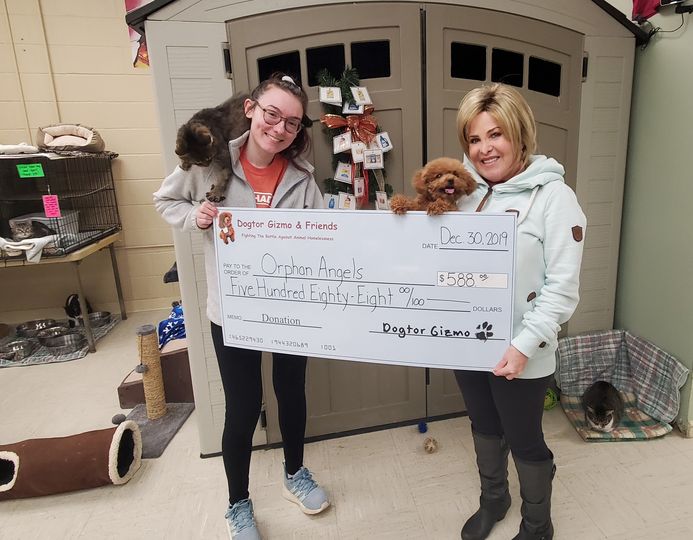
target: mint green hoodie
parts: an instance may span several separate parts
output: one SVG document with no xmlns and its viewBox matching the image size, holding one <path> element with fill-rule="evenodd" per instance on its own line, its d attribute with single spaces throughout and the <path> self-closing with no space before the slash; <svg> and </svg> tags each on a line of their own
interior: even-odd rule
<svg viewBox="0 0 693 540">
<path fill-rule="evenodd" d="M 202 236 L 207 284 L 207 301 L 206 312 L 209 319 L 217 325 L 221 325 L 220 303 L 213 234 L 213 227 L 201 230 L 197 227 L 196 218 L 200 205 L 199 201 L 204 200 L 206 193 L 215 181 L 216 168 L 192 166 L 187 172 L 178 167 L 165 178 L 159 190 L 153 194 L 155 208 L 170 225 L 186 232 L 201 232 Z M 284 175 L 276 189 L 271 206 L 283 208 L 324 208 L 322 195 L 312 175 L 313 166 L 303 159 L 296 159 L 305 172 L 289 163 Z M 255 207 L 255 197 L 253 189 L 247 181 L 239 159 L 241 149 L 248 137 L 249 131 L 229 143 L 233 173 L 228 184 L 223 205 L 230 207 Z"/>
<path fill-rule="evenodd" d="M 568 321 L 578 303 L 579 276 L 583 250 L 586 220 L 573 191 L 563 182 L 564 167 L 555 160 L 541 155 L 531 156 L 527 169 L 507 181 L 491 188 L 474 168 L 471 162 L 465 157 L 465 165 L 478 184 L 476 191 L 460 200 L 458 206 L 461 211 L 500 212 L 513 211 L 517 213 L 516 261 L 512 345 L 529 358 L 527 365 L 520 378 L 540 378 L 555 372 L 555 353 L 560 325 Z"/>
</svg>

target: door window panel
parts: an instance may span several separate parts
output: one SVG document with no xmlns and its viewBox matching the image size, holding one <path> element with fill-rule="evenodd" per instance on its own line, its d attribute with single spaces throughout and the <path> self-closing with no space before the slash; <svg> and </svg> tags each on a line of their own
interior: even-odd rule
<svg viewBox="0 0 693 540">
<path fill-rule="evenodd" d="M 293 51 L 257 59 L 259 80 L 263 81 L 270 77 L 274 72 L 281 72 L 287 74 L 299 82 L 302 81 L 302 77 L 299 51 Z"/>
<path fill-rule="evenodd" d="M 482 81 L 486 80 L 486 47 L 481 45 L 477 45 L 465 43 L 451 42 L 451 71 L 450 76 L 453 78 L 468 79 Z"/>
<path fill-rule="evenodd" d="M 492 82 L 499 82 L 518 87 L 522 87 L 524 78 L 523 75 L 523 55 L 516 52 L 494 48 L 492 51 Z"/>
<path fill-rule="evenodd" d="M 377 78 L 390 77 L 391 73 L 390 58 L 390 44 L 389 40 L 378 40 L 380 41 L 357 42 L 351 43 L 351 51 L 352 67 L 357 68 L 360 80 Z"/>
<path fill-rule="evenodd" d="M 529 89 L 556 97 L 560 96 L 561 72 L 561 65 L 557 63 L 542 59 L 529 56 L 528 87 Z"/>
<path fill-rule="evenodd" d="M 339 79 L 345 67 L 345 52 L 343 43 L 342 44 L 331 45 L 306 49 L 306 58 L 308 74 L 308 86 L 319 86 L 319 82 L 317 76 L 322 69 L 326 69 L 334 78 Z"/>
</svg>

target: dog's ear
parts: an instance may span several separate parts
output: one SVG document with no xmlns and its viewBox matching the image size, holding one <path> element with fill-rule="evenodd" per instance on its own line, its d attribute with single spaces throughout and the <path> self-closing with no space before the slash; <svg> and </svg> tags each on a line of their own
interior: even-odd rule
<svg viewBox="0 0 693 540">
<path fill-rule="evenodd" d="M 412 179 L 412 184 L 415 189 L 418 193 L 426 193 L 425 178 L 425 168 L 420 168 L 422 169 L 417 170 L 414 175 Z"/>
<path fill-rule="evenodd" d="M 458 172 L 459 178 L 463 181 L 464 185 L 464 191 L 466 195 L 469 195 L 475 191 L 477 187 L 477 183 L 472 176 L 466 169 L 463 165 Z"/>
</svg>

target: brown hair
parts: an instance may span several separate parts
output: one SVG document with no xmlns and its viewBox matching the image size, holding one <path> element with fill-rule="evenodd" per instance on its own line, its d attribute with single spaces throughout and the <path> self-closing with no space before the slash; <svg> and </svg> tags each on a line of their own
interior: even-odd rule
<svg viewBox="0 0 693 540">
<path fill-rule="evenodd" d="M 469 124 L 480 113 L 487 112 L 498 122 L 504 134 L 512 144 L 516 158 L 522 163 L 522 169 L 526 168 L 530 156 L 536 152 L 537 145 L 536 138 L 536 125 L 533 113 L 527 102 L 520 92 L 507 85 L 498 83 L 487 86 L 483 86 L 473 89 L 465 95 L 460 104 L 457 116 L 457 128 L 459 140 L 465 154 L 469 157 Z"/>
<path fill-rule="evenodd" d="M 297 164 L 295 160 L 309 150 L 311 145 L 310 136 L 306 128 L 311 126 L 312 122 L 306 114 L 308 105 L 308 96 L 300 84 L 295 82 L 295 78 L 280 72 L 275 72 L 262 82 L 251 92 L 250 97 L 255 103 L 271 87 L 275 87 L 281 89 L 297 98 L 301 104 L 303 109 L 303 115 L 301 121 L 303 128 L 296 135 L 290 146 L 281 152 L 281 155 L 298 168 L 306 172 L 304 168 Z"/>
</svg>

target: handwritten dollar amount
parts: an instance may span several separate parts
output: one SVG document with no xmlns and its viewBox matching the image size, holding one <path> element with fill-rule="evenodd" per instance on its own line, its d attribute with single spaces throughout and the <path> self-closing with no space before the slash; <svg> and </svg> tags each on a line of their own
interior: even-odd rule
<svg viewBox="0 0 693 540">
<path fill-rule="evenodd" d="M 406 300 L 405 307 L 421 307 L 426 303 L 424 298 L 414 296 L 414 287 L 406 286 L 400 286 L 399 289 L 399 293 L 405 296 Z"/>
<path fill-rule="evenodd" d="M 453 272 L 439 271 L 437 275 L 437 286 L 446 287 L 484 288 L 508 288 L 508 274 L 492 273 L 464 272 Z"/>
</svg>

